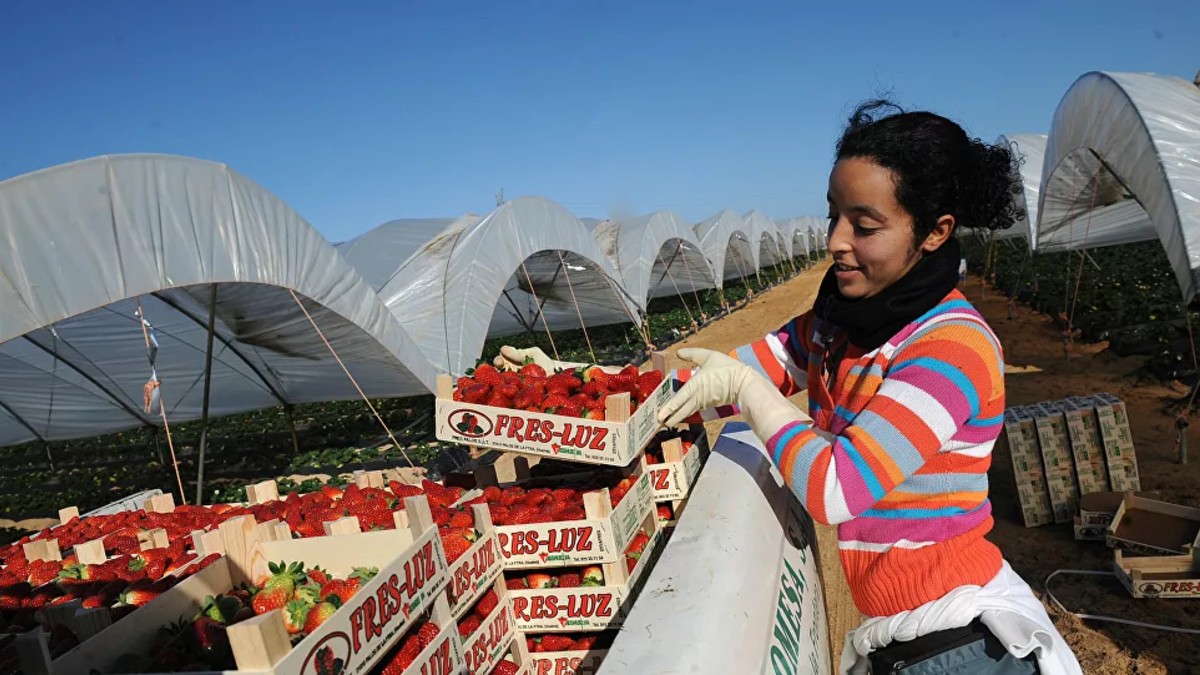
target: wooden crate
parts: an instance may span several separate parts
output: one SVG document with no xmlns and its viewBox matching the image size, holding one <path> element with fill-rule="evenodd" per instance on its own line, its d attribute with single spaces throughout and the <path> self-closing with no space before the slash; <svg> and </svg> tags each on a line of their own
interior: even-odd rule
<svg viewBox="0 0 1200 675">
<path fill-rule="evenodd" d="M 602 565 L 606 585 L 595 587 L 535 589 L 514 589 L 509 591 L 517 629 L 524 632 L 563 632 L 596 631 L 619 628 L 636 591 L 638 582 L 649 567 L 655 549 L 661 538 L 661 530 L 658 526 L 656 514 L 650 513 L 638 528 L 651 537 L 633 571 L 628 570 L 622 553 L 622 560 Z"/>
<path fill-rule="evenodd" d="M 1106 532 L 1106 540 L 1109 547 L 1146 555 L 1184 555 L 1200 547 L 1200 509 L 1192 508 L 1136 496 L 1130 490 L 1125 496 Z"/>
<path fill-rule="evenodd" d="M 1194 599 L 1200 597 L 1200 548 L 1194 548 L 1189 555 L 1137 557 L 1125 557 L 1121 551 L 1116 551 L 1114 557 L 1114 568 L 1116 575 L 1135 598 L 1183 598 Z"/>
<path fill-rule="evenodd" d="M 482 534 L 471 548 L 449 567 L 447 593 L 451 611 L 455 618 L 461 617 L 493 584 L 503 574 L 503 557 L 500 549 L 497 530 L 492 522 L 488 507 L 482 504 L 472 505 L 476 530 Z"/>
<path fill-rule="evenodd" d="M 707 436 L 702 426 L 697 425 L 696 429 L 691 430 L 694 440 L 691 450 L 685 453 L 680 438 L 669 439 L 661 444 L 663 464 L 648 464 L 653 500 L 657 502 L 670 502 L 676 507 L 690 494 L 690 490 L 701 470 L 707 449 Z"/>
<path fill-rule="evenodd" d="M 516 633 L 516 626 L 512 611 L 511 601 L 506 588 L 503 576 L 494 579 L 489 588 L 495 591 L 499 600 L 497 606 L 476 631 L 463 641 L 463 653 L 467 671 L 471 675 L 487 675 L 499 661 L 510 655 Z"/>
<path fill-rule="evenodd" d="M 498 537 L 505 567 L 509 569 L 583 565 L 619 561 L 647 514 L 654 514 L 654 503 L 647 468 L 643 456 L 627 469 L 634 480 L 625 496 L 614 509 L 607 488 L 583 495 L 586 519 L 543 523 L 497 526 Z"/>
<path fill-rule="evenodd" d="M 440 440 L 474 446 L 600 465 L 627 466 L 640 453 L 658 429 L 657 410 L 672 394 L 671 380 L 665 369 L 665 355 L 655 352 L 654 361 L 657 369 L 664 373 L 664 380 L 634 413 L 628 393 L 610 395 L 606 401 L 605 420 L 594 420 L 510 409 L 453 400 L 453 379 L 448 375 L 438 375 L 435 410 L 436 436 Z"/>
<path fill-rule="evenodd" d="M 123 652 L 144 653 L 151 648 L 162 625 L 196 614 L 205 596 L 222 594 L 239 585 L 266 577 L 268 561 L 302 561 L 307 566 L 319 566 L 338 576 L 349 574 L 354 567 L 377 566 L 381 571 L 315 632 L 292 648 L 286 634 L 282 611 L 258 616 L 227 628 L 239 673 L 262 675 L 310 675 L 317 652 L 328 647 L 344 662 L 344 674 L 366 673 L 391 645 L 411 627 L 417 617 L 441 599 L 448 579 L 444 552 L 425 497 L 406 498 L 406 510 L 396 513 L 397 529 L 313 538 L 261 541 L 258 524 L 249 516 L 231 519 L 219 526 L 225 557 L 171 589 L 152 602 L 46 666 L 47 675 L 89 672 L 91 668 L 109 668 L 122 653 L 112 647 L 119 644 Z M 448 607 L 444 615 L 453 641 L 452 650 L 459 648 Z"/>
</svg>

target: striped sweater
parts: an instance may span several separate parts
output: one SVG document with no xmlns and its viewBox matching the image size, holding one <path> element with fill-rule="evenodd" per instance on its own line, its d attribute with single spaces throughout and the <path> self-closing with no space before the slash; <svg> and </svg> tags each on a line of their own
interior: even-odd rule
<svg viewBox="0 0 1200 675">
<path fill-rule="evenodd" d="M 845 333 L 808 312 L 754 343 L 739 348 L 731 354 L 766 376 L 787 396 L 808 389 L 810 423 L 797 419 L 778 429 L 756 429 L 792 491 L 817 522 L 838 525 L 839 556 L 857 607 L 866 616 L 889 616 L 939 598 L 960 585 L 984 585 L 1000 571 L 1002 559 L 999 549 L 984 538 L 993 526 L 987 476 L 993 444 L 1001 429 L 1004 406 L 1003 359 L 999 342 L 986 322 L 956 289 L 931 310 L 904 328 L 883 346 L 868 352 L 847 344 L 830 391 L 822 357 L 827 349 L 834 353 L 846 340 Z M 702 412 L 704 419 L 736 413 L 736 406 Z"/>
</svg>

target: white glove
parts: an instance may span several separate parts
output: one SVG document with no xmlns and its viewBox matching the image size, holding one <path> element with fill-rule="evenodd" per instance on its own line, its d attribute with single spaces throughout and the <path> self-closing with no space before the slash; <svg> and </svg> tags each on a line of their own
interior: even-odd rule
<svg viewBox="0 0 1200 675">
<path fill-rule="evenodd" d="M 672 427 L 697 412 L 714 406 L 737 403 L 743 417 L 760 438 L 767 439 L 786 423 L 798 420 L 811 424 L 811 419 L 783 396 L 775 385 L 750 367 L 725 354 L 711 350 L 686 348 L 678 351 L 679 358 L 698 364 L 699 368 L 677 393 L 660 408 L 657 420 L 665 426 Z"/>
<path fill-rule="evenodd" d="M 493 359 L 493 365 L 502 371 L 518 371 L 528 363 L 533 363 L 542 367 L 549 375 L 557 371 L 585 367 L 591 364 L 560 361 L 554 360 L 538 347 L 520 349 L 505 345 L 501 347 L 500 354 Z M 601 369 L 610 374 L 620 373 L 621 367 L 602 366 Z"/>
</svg>

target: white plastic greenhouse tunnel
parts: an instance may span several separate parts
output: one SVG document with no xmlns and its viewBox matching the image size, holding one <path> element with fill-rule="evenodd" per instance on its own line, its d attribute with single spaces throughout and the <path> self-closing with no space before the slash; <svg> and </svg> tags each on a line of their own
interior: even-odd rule
<svg viewBox="0 0 1200 675">
<path fill-rule="evenodd" d="M 582 219 L 591 230 L 601 249 L 617 269 L 627 293 L 644 308 L 653 298 L 680 296 L 686 304 L 690 301 L 698 305 L 699 299 L 687 297 L 700 291 L 715 288 L 714 276 L 694 231 L 678 214 L 670 211 L 659 211 L 648 215 L 633 217 L 619 217 L 608 220 Z"/>
<path fill-rule="evenodd" d="M 0 236 L 6 243 L 0 254 L 0 444 L 80 438 L 135 428 L 236 413 L 279 405 L 360 398 L 360 393 L 374 397 L 424 394 L 436 374 L 370 287 L 318 232 L 269 192 L 222 164 L 165 155 L 119 155 L 93 158 L 24 175 L 0 183 Z M 328 344 L 337 344 L 337 359 Z"/>
<path fill-rule="evenodd" d="M 1200 157 L 1195 150 L 1200 131 L 1200 88 L 1185 79 L 1157 74 L 1090 72 L 1079 78 L 1065 94 L 1056 111 L 1048 140 L 1041 182 L 1038 221 L 1031 240 L 1034 251 L 1075 250 L 1157 239 L 1161 240 L 1185 301 L 1190 302 L 1196 293 L 1200 270 Z"/>
<path fill-rule="evenodd" d="M 760 269 L 776 266 L 785 261 L 787 254 L 781 249 L 779 239 L 779 232 L 773 220 L 758 211 L 751 211 L 743 217 L 745 231 L 753 245 L 758 247 L 758 260 Z"/>
<path fill-rule="evenodd" d="M 727 209 L 695 225 L 693 229 L 700 243 L 702 250 L 717 278 L 718 288 L 723 287 L 725 281 L 744 278 L 755 275 L 759 267 L 758 247 L 752 245 L 742 219 L 736 212 Z"/>
<path fill-rule="evenodd" d="M 622 323 L 641 324 L 640 304 L 623 288 L 620 275 L 583 222 L 559 204 L 540 197 L 523 197 L 504 203 L 482 218 L 467 216 L 455 220 L 406 257 L 384 254 L 354 240 L 343 245 L 343 251 L 354 266 L 385 264 L 390 256 L 394 266 L 390 272 L 364 271 L 372 280 L 382 281 L 377 290 L 386 307 L 414 339 L 434 371 L 460 375 L 474 366 L 487 338 L 527 333 L 538 333 Z M 431 232 L 440 221 L 433 221 L 416 240 Z M 384 234 L 366 233 L 359 238 L 383 239 Z"/>
</svg>

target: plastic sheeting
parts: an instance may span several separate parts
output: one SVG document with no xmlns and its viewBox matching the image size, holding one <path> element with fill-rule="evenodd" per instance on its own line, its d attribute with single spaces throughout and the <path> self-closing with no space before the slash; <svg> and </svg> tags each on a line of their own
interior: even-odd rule
<svg viewBox="0 0 1200 675">
<path fill-rule="evenodd" d="M 400 268 L 409 263 L 410 257 L 449 228 L 457 230 L 479 221 L 479 215 L 467 214 L 458 219 L 447 218 L 399 219 L 382 224 L 348 241 L 337 244 L 335 248 L 357 269 L 365 281 L 377 290 L 381 289 Z"/>
<path fill-rule="evenodd" d="M 585 224 L 592 228 L 593 234 L 601 248 L 618 269 L 627 293 L 643 307 L 653 298 L 677 295 L 716 287 L 714 276 L 694 231 L 678 214 L 670 211 L 659 211 L 651 214 L 637 217 L 621 217 L 611 220 L 592 223 L 584 219 Z"/>
<path fill-rule="evenodd" d="M 780 249 L 779 236 L 779 231 L 774 221 L 759 211 L 751 211 L 743 216 L 745 231 L 751 242 L 759 248 L 758 262 L 760 268 L 774 266 L 784 261 L 786 254 Z"/>
<path fill-rule="evenodd" d="M 0 335 L 0 445 L 91 436 L 158 422 L 158 415 L 143 413 L 143 386 L 151 375 L 141 325 L 134 316 L 138 298 L 157 339 L 156 367 L 166 411 L 172 420 L 197 419 L 201 413 L 207 323 L 212 289 L 217 288 L 210 415 L 217 416 L 279 404 L 357 398 L 356 392 L 287 290 L 294 290 L 369 396 L 396 396 L 423 393 L 434 384 L 435 373 L 374 292 L 321 235 L 269 192 L 223 165 L 189 158 L 155 155 L 97 157 L 0 182 Z"/>
<path fill-rule="evenodd" d="M 1195 297 L 1200 269 L 1200 89 L 1183 78 L 1150 74 L 1091 72 L 1076 80 L 1057 107 L 1047 145 L 1041 185 L 1038 222 L 1033 241 L 1034 250 L 1078 249 L 1159 238 L 1163 245 L 1185 300 Z M 1138 208 L 1146 214 L 1145 220 L 1136 217 Z"/>
<path fill-rule="evenodd" d="M 759 267 L 759 246 L 752 246 L 742 218 L 736 212 L 727 209 L 697 224 L 693 228 L 706 258 L 717 277 L 719 286 L 723 286 L 723 281 L 755 275 Z"/>
<path fill-rule="evenodd" d="M 997 140 L 997 145 L 1007 145 L 1021 162 L 1019 170 L 1022 184 L 1021 194 L 1013 196 L 1025 213 L 1024 217 L 1008 229 L 995 231 L 995 239 L 1006 239 L 1021 237 L 1032 242 L 1031 231 L 1036 225 L 1042 170 L 1048 136 L 1044 134 L 1034 134 L 1018 133 L 1000 136 Z"/>
<path fill-rule="evenodd" d="M 379 290 L 379 295 L 437 371 L 460 375 L 473 366 L 487 338 L 523 332 L 579 328 L 581 317 L 588 326 L 625 322 L 638 315 L 638 306 L 621 287 L 620 276 L 586 226 L 562 206 L 540 197 L 523 197 L 505 203 L 478 221 L 461 218 L 408 258 Z"/>
<path fill-rule="evenodd" d="M 809 255 L 809 243 L 806 225 L 802 218 L 794 217 L 778 222 L 781 234 L 788 242 L 788 248 L 793 258 Z"/>
</svg>

